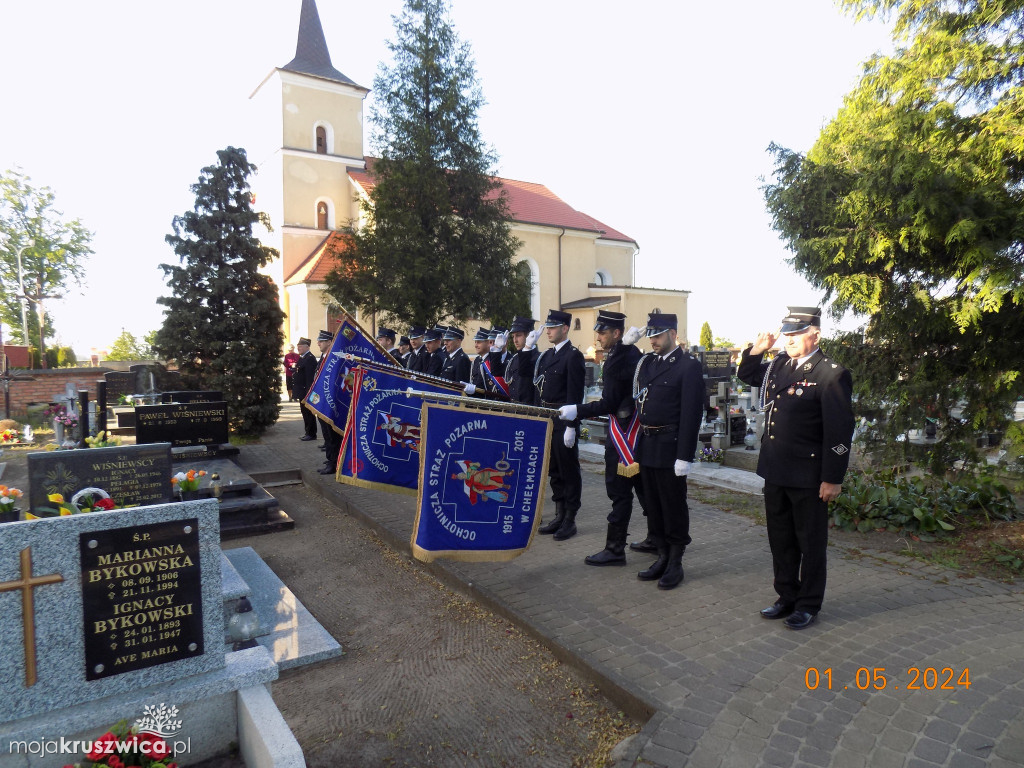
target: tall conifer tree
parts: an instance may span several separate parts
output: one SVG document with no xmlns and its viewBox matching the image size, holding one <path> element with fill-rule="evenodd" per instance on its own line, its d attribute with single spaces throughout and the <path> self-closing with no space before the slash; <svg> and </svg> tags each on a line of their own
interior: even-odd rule
<svg viewBox="0 0 1024 768">
<path fill-rule="evenodd" d="M 327 277 L 328 291 L 341 305 L 384 314 L 401 321 L 429 324 L 440 318 L 488 317 L 500 321 L 527 310 L 531 278 L 511 261 L 519 243 L 509 230 L 508 204 L 491 172 L 496 156 L 481 140 L 477 115 L 483 101 L 468 44 L 460 42 L 448 16 L 446 0 L 407 0 L 402 16 L 395 18 L 397 41 L 388 44 L 395 59 L 390 67 L 382 65 L 373 85 L 378 100 L 369 117 L 376 130 L 373 149 L 380 155 L 370 169 L 376 183 L 363 207 L 366 226 L 354 233 L 352 249 L 337 254 L 343 266 Z"/>
<path fill-rule="evenodd" d="M 218 152 L 218 164 L 202 168 L 198 182 L 190 187 L 196 196 L 195 209 L 173 218 L 173 233 L 165 237 L 179 258 L 182 266 L 161 264 L 173 294 L 157 301 L 167 307 L 163 327 L 157 332 L 153 348 L 163 357 L 175 359 L 188 386 L 223 392 L 233 433 L 256 437 L 277 420 L 280 407 L 280 359 L 284 340 L 282 329 L 283 313 L 279 306 L 277 288 L 269 278 L 257 271 L 278 254 L 274 249 L 261 245 L 252 230 L 257 223 L 269 227 L 268 216 L 254 211 L 248 178 L 255 170 L 243 149 L 228 147 Z"/>
</svg>

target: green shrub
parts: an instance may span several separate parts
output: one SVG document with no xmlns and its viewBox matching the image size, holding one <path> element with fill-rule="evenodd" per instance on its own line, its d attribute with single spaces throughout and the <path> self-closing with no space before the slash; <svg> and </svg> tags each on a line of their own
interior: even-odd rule
<svg viewBox="0 0 1024 768">
<path fill-rule="evenodd" d="M 844 484 L 843 492 L 830 506 L 834 526 L 849 531 L 887 530 L 894 532 L 909 532 L 925 536 L 940 536 L 961 528 L 991 523 L 995 520 L 1014 520 L 1020 517 L 1010 490 L 987 471 L 978 474 L 962 473 L 953 480 L 928 476 L 907 477 L 890 470 L 849 474 Z"/>
</svg>

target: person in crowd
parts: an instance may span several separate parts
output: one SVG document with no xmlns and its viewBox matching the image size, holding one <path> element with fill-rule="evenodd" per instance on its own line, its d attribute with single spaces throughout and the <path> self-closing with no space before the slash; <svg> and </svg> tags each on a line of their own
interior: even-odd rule
<svg viewBox="0 0 1024 768">
<path fill-rule="evenodd" d="M 535 328 L 536 320 L 516 316 L 511 325 L 510 332 L 516 352 L 509 358 L 506 368 L 506 379 L 511 401 L 533 406 L 536 396 L 536 389 L 533 382 L 535 364 L 539 353 L 535 346 L 540 333 Z"/>
<path fill-rule="evenodd" d="M 429 353 L 424 345 L 424 336 L 427 330 L 422 326 L 414 325 L 409 328 L 408 332 L 411 348 L 411 354 L 408 360 L 407 368 L 412 371 L 419 372 L 425 372 L 429 357 Z"/>
<path fill-rule="evenodd" d="M 325 459 L 324 464 L 318 471 L 321 475 L 333 474 L 336 469 L 341 446 L 341 434 L 335 431 L 334 427 L 325 420 L 320 419 L 320 427 L 324 441 Z M 317 365 L 322 365 L 325 357 L 329 354 L 333 343 L 334 334 L 326 330 L 321 330 L 318 335 L 317 342 L 321 354 Z"/>
<path fill-rule="evenodd" d="M 293 393 L 293 381 L 296 366 L 300 357 L 295 351 L 295 345 L 289 345 L 288 350 L 284 357 L 283 361 L 286 379 L 286 389 L 288 396 L 290 402 L 296 399 Z"/>
<path fill-rule="evenodd" d="M 449 326 L 443 336 L 443 341 L 447 356 L 442 366 L 440 376 L 450 381 L 465 384 L 469 384 L 471 363 L 468 356 L 461 347 L 464 337 L 464 331 L 455 326 Z"/>
<path fill-rule="evenodd" d="M 305 441 L 311 441 L 316 439 L 317 425 L 317 419 L 313 411 L 301 403 L 307 395 L 313 383 L 317 370 L 317 360 L 310 351 L 311 340 L 302 336 L 298 341 L 296 345 L 299 356 L 293 380 L 293 390 L 295 399 L 299 401 L 304 427 L 304 433 L 299 439 Z"/>
</svg>

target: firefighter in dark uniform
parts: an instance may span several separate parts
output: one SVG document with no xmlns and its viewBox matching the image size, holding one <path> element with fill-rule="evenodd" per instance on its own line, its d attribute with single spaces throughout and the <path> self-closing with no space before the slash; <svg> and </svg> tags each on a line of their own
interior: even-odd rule
<svg viewBox="0 0 1024 768">
<path fill-rule="evenodd" d="M 486 375 L 483 369 L 483 364 L 490 349 L 490 343 L 489 339 L 490 329 L 480 327 L 473 338 L 476 355 L 471 362 L 469 381 L 465 388 L 466 394 L 484 397 L 487 393 L 487 382 Z"/>
<path fill-rule="evenodd" d="M 560 408 L 560 418 L 569 421 L 606 415 L 627 432 L 634 413 L 634 401 L 632 395 L 633 378 L 641 353 L 634 344 L 640 337 L 639 329 L 631 328 L 630 340 L 624 339 L 625 314 L 600 309 L 594 329 L 605 352 L 602 375 L 602 396 L 600 400 L 578 405 L 565 405 Z M 612 503 L 612 509 L 609 513 L 605 549 L 584 559 L 588 565 L 626 565 L 625 548 L 632 508 L 634 491 L 643 509 L 642 481 L 638 472 L 628 476 L 620 473 L 620 457 L 614 442 L 609 434 L 605 447 L 605 482 L 607 494 Z"/>
<path fill-rule="evenodd" d="M 429 355 L 424 344 L 424 335 L 426 331 L 425 327 L 415 325 L 409 328 L 408 333 L 412 350 L 407 366 L 409 370 L 424 373 Z"/>
<path fill-rule="evenodd" d="M 402 365 L 401 355 L 396 345 L 397 332 L 393 330 L 385 327 L 381 327 L 376 334 L 376 340 L 384 349 L 387 353 L 388 357 L 388 362 L 394 365 Z"/>
<path fill-rule="evenodd" d="M 433 376 L 440 376 L 446 357 L 445 353 L 442 346 L 442 338 L 445 330 L 436 326 L 425 331 L 424 340 L 424 346 L 427 351 L 428 357 L 423 372 Z"/>
<path fill-rule="evenodd" d="M 302 336 L 297 343 L 297 350 L 300 355 L 293 378 L 293 390 L 300 403 L 300 409 L 304 425 L 304 433 L 300 440 L 311 441 L 316 439 L 317 425 L 317 418 L 314 412 L 302 403 L 313 383 L 317 370 L 317 360 L 310 351 L 311 340 Z"/>
<path fill-rule="evenodd" d="M 774 585 L 779 600 L 760 612 L 765 619 L 785 619 L 787 628 L 802 629 L 812 625 L 822 605 L 826 581 L 826 558 L 828 531 L 828 503 L 838 497 L 848 465 L 854 425 L 852 406 L 852 378 L 848 370 L 826 357 L 818 346 L 820 338 L 820 309 L 813 307 L 790 307 L 778 333 L 761 333 L 752 347 L 743 351 L 737 376 L 749 385 L 761 387 L 760 396 L 765 421 L 756 473 L 765 479 L 764 493 L 767 529 L 773 559 Z M 763 354 L 774 346 L 781 333 L 786 347 L 771 363 L 762 363 Z"/>
<path fill-rule="evenodd" d="M 508 337 L 508 329 L 496 327 L 489 332 L 489 340 L 490 346 L 487 360 L 491 375 L 484 378 L 487 382 L 488 391 L 504 399 L 505 395 L 494 381 L 494 377 L 504 380 L 507 365 L 510 355 L 507 347 Z"/>
<path fill-rule="evenodd" d="M 399 362 L 403 367 L 407 368 L 411 359 L 412 353 L 411 342 L 408 336 L 401 336 L 398 343 L 399 357 Z"/>
<path fill-rule="evenodd" d="M 324 464 L 318 471 L 321 475 L 333 474 L 336 469 L 341 446 L 342 436 L 325 420 L 319 418 L 321 431 L 324 441 L 324 449 L 326 453 Z M 322 365 L 326 355 L 329 354 L 335 334 L 325 330 L 320 330 L 317 341 L 321 354 L 317 365 Z"/>
<path fill-rule="evenodd" d="M 505 371 L 511 401 L 528 405 L 534 405 L 536 392 L 533 380 L 535 365 L 539 353 L 535 346 L 539 333 L 534 328 L 536 320 L 516 316 L 510 328 L 511 338 L 516 351 L 509 359 Z"/>
<path fill-rule="evenodd" d="M 580 406 L 583 400 L 585 384 L 585 364 L 583 354 L 567 339 L 572 317 L 570 313 L 552 309 L 548 314 L 544 327 L 548 340 L 553 346 L 540 354 L 535 365 L 534 382 L 537 391 L 535 404 L 547 408 L 558 408 L 564 404 Z M 549 464 L 549 479 L 557 514 L 552 521 L 538 529 L 541 534 L 553 534 L 554 539 L 560 541 L 570 538 L 577 533 L 575 518 L 581 504 L 582 482 L 578 443 L 579 419 L 565 420 L 555 417 Z"/>
<path fill-rule="evenodd" d="M 455 326 L 450 326 L 443 336 L 443 340 L 447 354 L 447 357 L 443 364 L 440 376 L 452 382 L 465 383 L 469 382 L 471 364 L 468 356 L 461 346 L 464 336 L 464 332 Z"/>
<path fill-rule="evenodd" d="M 634 376 L 633 392 L 641 426 L 637 456 L 640 465 L 651 539 L 658 547 L 658 559 L 647 569 L 637 574 L 644 581 L 657 580 L 660 589 L 674 589 L 684 580 L 682 559 L 686 546 L 690 543 L 686 477 L 690 470 L 695 456 L 702 413 L 705 387 L 700 362 L 677 344 L 677 319 L 675 314 L 650 313 L 646 335 L 654 351 L 640 358 Z"/>
</svg>

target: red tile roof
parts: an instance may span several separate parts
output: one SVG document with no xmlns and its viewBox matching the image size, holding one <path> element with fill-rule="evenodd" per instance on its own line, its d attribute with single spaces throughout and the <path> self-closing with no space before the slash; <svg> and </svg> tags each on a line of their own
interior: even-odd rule
<svg viewBox="0 0 1024 768">
<path fill-rule="evenodd" d="M 343 265 L 337 254 L 346 252 L 350 244 L 350 234 L 333 230 L 324 240 L 319 247 L 312 252 L 295 271 L 285 278 L 285 285 L 300 283 L 311 283 L 315 284 L 324 283 L 327 274 L 334 269 Z"/>
<path fill-rule="evenodd" d="M 566 228 L 597 233 L 602 238 L 636 244 L 634 239 L 571 207 L 542 184 L 507 179 L 496 177 L 502 186 L 491 194 L 496 195 L 503 191 L 508 195 L 509 207 L 513 220 L 519 223 Z M 367 194 L 375 187 L 371 168 L 375 158 L 366 157 L 367 170 L 350 168 L 349 175 Z"/>
</svg>

